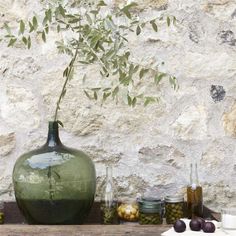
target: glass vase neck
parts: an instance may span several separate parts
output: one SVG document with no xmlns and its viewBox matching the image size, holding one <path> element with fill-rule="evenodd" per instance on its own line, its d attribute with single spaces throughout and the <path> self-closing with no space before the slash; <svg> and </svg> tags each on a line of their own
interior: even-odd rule
<svg viewBox="0 0 236 236">
<path fill-rule="evenodd" d="M 48 135 L 46 145 L 50 147 L 56 147 L 54 146 L 62 145 L 62 144 L 59 137 L 59 133 L 58 122 L 54 121 L 50 121 L 48 125 Z"/>
<path fill-rule="evenodd" d="M 190 168 L 190 182 L 191 186 L 199 186 L 198 171 L 197 167 L 197 163 L 191 163 Z"/>
</svg>

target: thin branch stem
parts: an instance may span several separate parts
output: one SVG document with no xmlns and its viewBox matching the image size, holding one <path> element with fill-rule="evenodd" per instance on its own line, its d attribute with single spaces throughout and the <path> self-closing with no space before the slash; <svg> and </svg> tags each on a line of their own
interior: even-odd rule
<svg viewBox="0 0 236 236">
<path fill-rule="evenodd" d="M 70 63 L 69 64 L 69 70 L 66 76 L 66 78 L 63 85 L 60 95 L 58 99 L 56 108 L 54 116 L 54 121 L 57 121 L 58 112 L 60 108 L 60 104 L 63 97 L 65 93 L 66 87 L 70 77 L 72 70 L 73 70 L 75 61 L 78 55 L 78 47 L 77 47 L 74 55 Z"/>
</svg>

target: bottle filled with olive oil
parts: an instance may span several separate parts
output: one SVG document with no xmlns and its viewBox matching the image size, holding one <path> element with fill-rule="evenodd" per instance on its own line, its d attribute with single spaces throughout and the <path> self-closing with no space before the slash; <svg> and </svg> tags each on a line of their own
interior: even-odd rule
<svg viewBox="0 0 236 236">
<path fill-rule="evenodd" d="M 203 217 L 203 193 L 201 185 L 199 183 L 198 174 L 197 163 L 195 163 L 190 165 L 190 183 L 187 187 L 187 210 L 188 218 L 191 219 L 197 217 Z"/>
</svg>

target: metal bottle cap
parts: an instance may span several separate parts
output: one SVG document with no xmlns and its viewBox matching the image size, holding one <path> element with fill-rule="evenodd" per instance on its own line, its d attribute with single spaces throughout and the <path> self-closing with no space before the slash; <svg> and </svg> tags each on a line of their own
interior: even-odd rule
<svg viewBox="0 0 236 236">
<path fill-rule="evenodd" d="M 142 198 L 138 200 L 139 206 L 140 211 L 146 213 L 153 213 L 162 212 L 163 204 L 162 200 L 161 199 L 151 198 Z"/>
<path fill-rule="evenodd" d="M 172 195 L 170 196 L 166 196 L 165 198 L 165 202 L 169 203 L 173 203 L 182 202 L 184 201 L 184 197 L 181 195 Z"/>
</svg>

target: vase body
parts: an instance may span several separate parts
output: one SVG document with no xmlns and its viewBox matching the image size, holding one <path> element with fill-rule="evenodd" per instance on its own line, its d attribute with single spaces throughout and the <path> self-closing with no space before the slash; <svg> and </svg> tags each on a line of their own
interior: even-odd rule
<svg viewBox="0 0 236 236">
<path fill-rule="evenodd" d="M 16 161 L 13 172 L 13 181 L 16 200 L 18 205 L 29 224 L 82 224 L 90 210 L 94 200 L 96 185 L 96 175 L 94 165 L 90 158 L 84 153 L 78 150 L 69 148 L 63 145 L 59 139 L 57 122 L 49 122 L 49 128 L 47 141 L 45 145 L 40 148 L 23 155 Z"/>
</svg>

